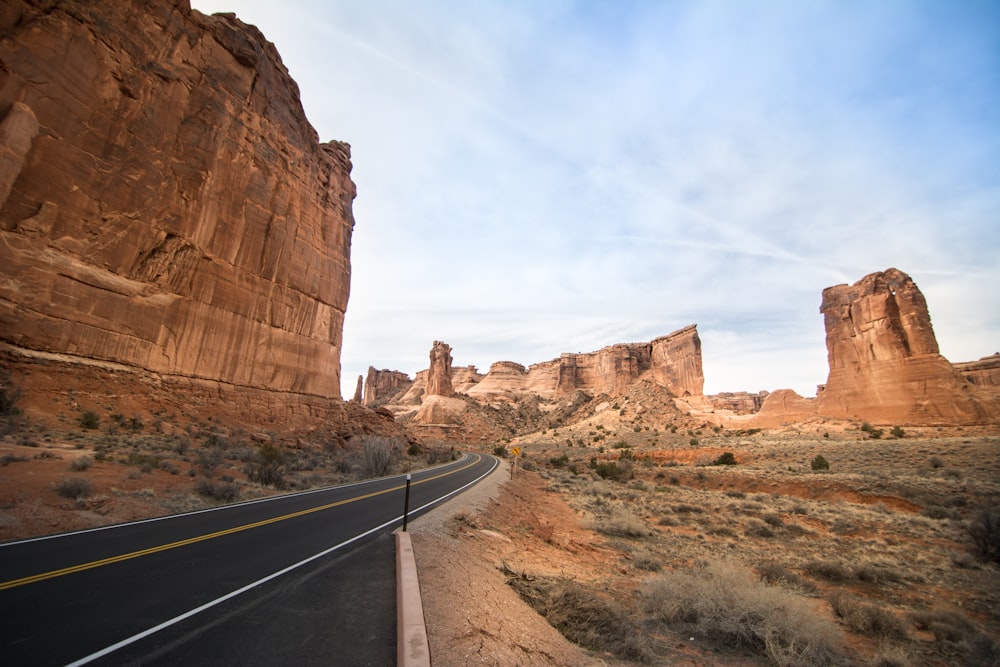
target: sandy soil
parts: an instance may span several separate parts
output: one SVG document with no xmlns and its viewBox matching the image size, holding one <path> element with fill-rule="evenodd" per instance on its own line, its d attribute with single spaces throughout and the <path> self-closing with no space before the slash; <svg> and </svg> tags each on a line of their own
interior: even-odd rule
<svg viewBox="0 0 1000 667">
<path fill-rule="evenodd" d="M 444 667 L 452 665 L 514 665 L 577 666 L 617 664 L 584 652 L 565 638 L 527 605 L 505 581 L 501 568 L 505 562 L 510 568 L 558 571 L 558 546 L 512 540 L 507 534 L 526 533 L 546 535 L 551 542 L 599 553 L 601 549 L 581 546 L 575 516 L 567 506 L 539 506 L 533 482 L 522 474 L 512 481 L 507 461 L 487 479 L 450 502 L 415 521 L 411 527 L 433 664 Z"/>
</svg>

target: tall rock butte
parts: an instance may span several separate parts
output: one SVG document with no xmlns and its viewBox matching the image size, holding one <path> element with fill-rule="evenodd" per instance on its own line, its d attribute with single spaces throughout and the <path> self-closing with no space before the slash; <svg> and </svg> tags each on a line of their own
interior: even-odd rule
<svg viewBox="0 0 1000 667">
<path fill-rule="evenodd" d="M 255 28 L 228 14 L 206 16 L 190 9 L 188 1 L 98 2 L 71 0 L 53 3 L 7 0 L 0 9 L 0 317 L 0 341 L 23 353 L 52 353 L 62 359 L 93 360 L 174 377 L 213 381 L 225 386 L 339 399 L 342 324 L 349 294 L 353 185 L 349 145 L 334 141 L 322 144 L 304 114 L 296 88 L 273 45 Z"/>
<path fill-rule="evenodd" d="M 894 268 L 864 276 L 852 285 L 837 285 L 824 290 L 820 309 L 824 317 L 829 367 L 828 382 L 818 396 L 818 413 L 824 416 L 858 418 L 901 423 L 973 423 L 986 421 L 989 411 L 970 383 L 940 354 L 924 296 L 908 275 Z"/>
<path fill-rule="evenodd" d="M 455 394 L 452 383 L 452 365 L 451 346 L 441 341 L 434 341 L 430 354 L 430 363 L 427 375 L 426 396 L 440 396 L 449 397 Z"/>
</svg>

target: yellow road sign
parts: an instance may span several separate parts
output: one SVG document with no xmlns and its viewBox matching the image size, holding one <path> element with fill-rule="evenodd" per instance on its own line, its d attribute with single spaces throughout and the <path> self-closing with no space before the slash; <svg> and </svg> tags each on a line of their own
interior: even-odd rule
<svg viewBox="0 0 1000 667">
<path fill-rule="evenodd" d="M 515 457 L 520 456 L 522 450 L 518 447 L 512 447 L 512 452 Z"/>
</svg>

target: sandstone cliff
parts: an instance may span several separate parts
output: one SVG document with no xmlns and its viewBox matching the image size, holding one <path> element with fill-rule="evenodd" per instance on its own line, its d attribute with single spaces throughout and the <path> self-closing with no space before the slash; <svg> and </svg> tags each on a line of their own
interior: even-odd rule
<svg viewBox="0 0 1000 667">
<path fill-rule="evenodd" d="M 434 341 L 429 355 L 430 363 L 427 374 L 426 395 L 431 396 L 442 396 L 447 397 L 455 394 L 452 383 L 452 365 L 451 346 L 441 341 Z"/>
<path fill-rule="evenodd" d="M 703 390 L 704 380 L 702 368 L 701 342 L 695 325 L 691 325 L 647 343 L 615 344 L 590 353 L 564 353 L 557 359 L 532 365 L 527 368 L 514 362 L 506 361 L 494 363 L 485 377 L 474 387 L 468 390 L 469 395 L 482 400 L 493 400 L 534 394 L 546 398 L 569 395 L 579 390 L 594 394 L 614 394 L 620 392 L 641 378 L 647 376 L 674 396 L 700 396 Z"/>
<path fill-rule="evenodd" d="M 392 400 L 396 395 L 406 391 L 412 386 L 413 382 L 407 374 L 399 371 L 386 369 L 378 370 L 370 366 L 364 383 L 363 402 L 364 406 L 372 406 L 378 404 L 383 404 Z"/>
<path fill-rule="evenodd" d="M 824 290 L 821 308 L 825 323 L 829 368 L 829 374 L 825 389 L 817 397 L 819 413 L 826 416 L 874 420 L 895 423 L 975 423 L 985 421 L 989 411 L 974 393 L 971 386 L 939 352 L 925 299 L 910 277 L 897 269 L 869 274 L 852 285 L 838 285 Z"/>
<path fill-rule="evenodd" d="M 304 115 L 296 88 L 273 46 L 254 28 L 229 15 L 205 16 L 188 8 L 186 1 L 40 3 L 12 0 L 0 9 L 0 279 L 0 339 L 17 350 L 61 355 L 61 359 L 107 362 L 170 377 L 213 381 L 225 386 L 339 399 L 341 331 L 349 290 L 353 187 L 348 144 L 320 142 Z"/>
<path fill-rule="evenodd" d="M 954 366 L 969 383 L 982 390 L 992 393 L 1000 393 L 1000 353 L 996 353 L 976 361 L 955 363 Z"/>
</svg>

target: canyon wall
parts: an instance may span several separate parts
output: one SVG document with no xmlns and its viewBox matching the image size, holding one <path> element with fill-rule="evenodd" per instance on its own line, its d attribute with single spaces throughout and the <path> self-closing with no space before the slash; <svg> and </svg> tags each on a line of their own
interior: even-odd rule
<svg viewBox="0 0 1000 667">
<path fill-rule="evenodd" d="M 298 90 L 273 47 L 258 30 L 229 15 L 203 16 L 183 0 L 134 3 L 73 0 L 49 4 L 10 0 L 0 11 L 0 338 L 9 349 L 59 355 L 61 359 L 107 362 L 168 376 L 217 382 L 226 386 L 340 399 L 341 333 L 349 292 L 353 186 L 348 144 L 319 142 L 300 105 Z"/>
</svg>

